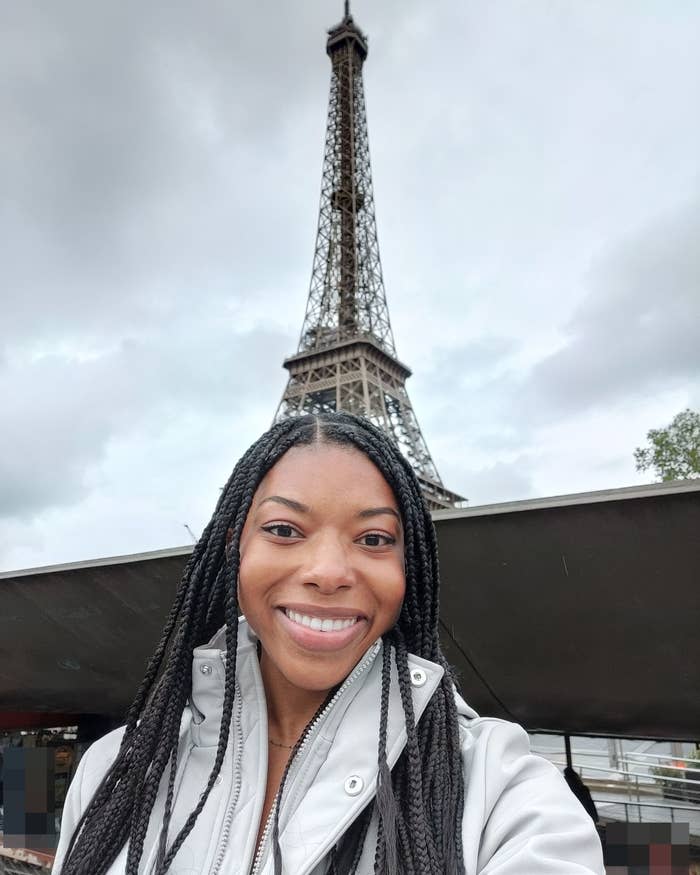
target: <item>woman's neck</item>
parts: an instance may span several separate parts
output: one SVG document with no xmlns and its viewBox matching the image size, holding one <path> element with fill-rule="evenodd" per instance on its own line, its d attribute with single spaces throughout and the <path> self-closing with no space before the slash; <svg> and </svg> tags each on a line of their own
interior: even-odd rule
<svg viewBox="0 0 700 875">
<path fill-rule="evenodd" d="M 300 689 L 289 682 L 262 650 L 260 656 L 261 673 L 266 696 L 269 735 L 277 742 L 286 746 L 293 746 L 328 695 L 328 690 L 317 691 Z"/>
</svg>

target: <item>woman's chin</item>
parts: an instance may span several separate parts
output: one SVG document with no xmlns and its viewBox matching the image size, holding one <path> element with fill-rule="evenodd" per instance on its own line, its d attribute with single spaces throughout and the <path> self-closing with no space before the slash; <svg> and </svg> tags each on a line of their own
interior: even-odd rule
<svg viewBox="0 0 700 875">
<path fill-rule="evenodd" d="M 354 663 L 350 665 L 329 666 L 328 664 L 315 667 L 304 664 L 297 665 L 287 662 L 282 673 L 288 684 L 301 692 L 306 692 L 310 694 L 319 693 L 325 693 L 341 684 L 353 669 Z"/>
</svg>

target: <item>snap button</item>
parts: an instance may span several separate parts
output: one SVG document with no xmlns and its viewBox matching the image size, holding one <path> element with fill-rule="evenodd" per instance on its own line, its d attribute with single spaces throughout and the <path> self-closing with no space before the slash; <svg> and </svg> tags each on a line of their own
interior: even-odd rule
<svg viewBox="0 0 700 875">
<path fill-rule="evenodd" d="M 206 675 L 211 674 L 213 670 L 211 665 L 206 663 L 205 663 L 200 666 L 200 671 L 201 673 Z"/>
<path fill-rule="evenodd" d="M 415 668 L 410 671 L 410 677 L 412 685 L 419 687 L 423 686 L 427 679 L 427 674 L 423 669 L 419 668 Z"/>
<path fill-rule="evenodd" d="M 356 775 L 351 775 L 345 780 L 344 787 L 346 793 L 350 796 L 357 796 L 362 790 L 364 786 L 364 782 L 362 778 Z"/>
</svg>

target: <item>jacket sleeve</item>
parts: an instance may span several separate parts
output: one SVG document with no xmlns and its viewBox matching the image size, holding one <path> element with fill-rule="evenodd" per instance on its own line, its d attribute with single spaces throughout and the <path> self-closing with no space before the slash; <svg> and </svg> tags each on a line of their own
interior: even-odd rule
<svg viewBox="0 0 700 875">
<path fill-rule="evenodd" d="M 465 783 L 465 803 L 463 825 L 463 843 L 467 875 L 604 875 L 601 845 L 592 820 L 571 792 L 555 765 L 531 752 L 527 733 L 518 725 L 495 719 L 478 718 L 467 722 L 462 748 Z"/>
<path fill-rule="evenodd" d="M 82 756 L 67 792 L 63 809 L 58 844 L 51 875 L 59 875 L 68 847 L 71 838 L 83 811 L 82 794 L 83 779 L 89 754 L 89 749 Z"/>
<path fill-rule="evenodd" d="M 86 750 L 81 759 L 68 789 L 63 810 L 58 844 L 51 875 L 60 875 L 61 870 L 71 838 L 82 815 L 107 771 L 117 755 L 123 736 L 125 727 L 119 727 L 96 741 Z"/>
</svg>

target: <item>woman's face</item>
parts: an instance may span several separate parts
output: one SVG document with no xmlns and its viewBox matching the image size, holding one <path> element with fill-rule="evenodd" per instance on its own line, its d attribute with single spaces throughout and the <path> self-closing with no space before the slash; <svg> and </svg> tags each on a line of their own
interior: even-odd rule
<svg viewBox="0 0 700 875">
<path fill-rule="evenodd" d="M 258 487 L 242 533 L 240 546 L 239 599 L 241 610 L 260 639 L 265 656 L 290 685 L 309 691 L 327 691 L 344 680 L 370 645 L 396 623 L 405 592 L 403 530 L 394 494 L 374 464 L 358 450 L 327 444 L 291 448 L 270 471 Z"/>
</svg>

